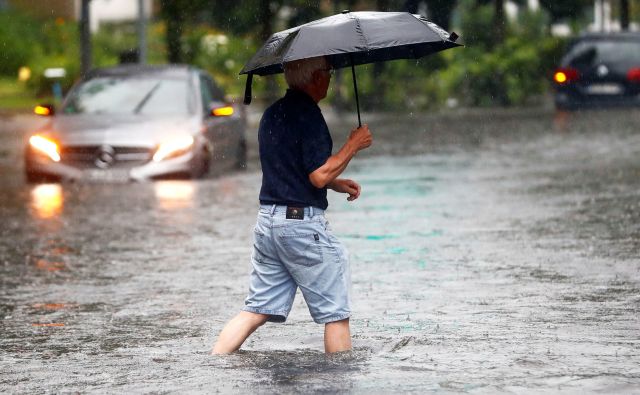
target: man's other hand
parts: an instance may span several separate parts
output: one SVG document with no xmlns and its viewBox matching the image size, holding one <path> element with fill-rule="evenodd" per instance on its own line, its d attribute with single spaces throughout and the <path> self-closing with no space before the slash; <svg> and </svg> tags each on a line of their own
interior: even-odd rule
<svg viewBox="0 0 640 395">
<path fill-rule="evenodd" d="M 345 193 L 349 194 L 348 201 L 352 201 L 356 199 L 360 196 L 361 186 L 356 182 L 352 180 L 348 179 L 335 179 L 328 187 L 339 193 Z"/>
</svg>

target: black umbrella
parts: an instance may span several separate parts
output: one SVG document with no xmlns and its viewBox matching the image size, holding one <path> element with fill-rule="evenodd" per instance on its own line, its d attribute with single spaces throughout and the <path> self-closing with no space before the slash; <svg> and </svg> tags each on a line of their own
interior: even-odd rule
<svg viewBox="0 0 640 395">
<path fill-rule="evenodd" d="M 273 34 L 262 47 L 241 70 L 240 74 L 248 74 L 245 93 L 244 103 L 249 104 L 251 100 L 251 86 L 253 74 L 264 76 L 283 72 L 283 64 L 291 61 L 321 56 L 325 56 L 334 69 L 351 66 L 352 70 L 359 124 L 361 125 L 358 95 L 355 74 L 355 65 L 398 59 L 414 59 L 461 45 L 454 42 L 459 37 L 454 33 L 450 34 L 424 17 L 404 12 L 345 12 L 321 19 Z"/>
</svg>

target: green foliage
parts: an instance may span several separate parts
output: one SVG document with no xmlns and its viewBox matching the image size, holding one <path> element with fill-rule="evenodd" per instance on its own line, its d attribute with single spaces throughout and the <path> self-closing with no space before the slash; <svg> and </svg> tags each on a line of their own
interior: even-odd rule
<svg viewBox="0 0 640 395">
<path fill-rule="evenodd" d="M 507 38 L 502 42 L 496 43 L 492 34 L 493 8 L 491 4 L 479 5 L 473 0 L 462 0 L 460 8 L 462 37 L 466 47 L 453 49 L 415 61 L 401 60 L 384 63 L 380 66 L 364 65 L 356 68 L 361 106 L 365 111 L 380 108 L 391 110 L 412 109 L 416 111 L 441 106 L 452 98 L 462 104 L 471 106 L 524 105 L 542 97 L 547 90 L 549 77 L 560 56 L 564 42 L 549 35 L 549 17 L 543 12 L 521 12 L 519 18 L 507 26 Z M 261 44 L 249 39 L 238 41 L 229 36 L 228 49 L 205 54 L 202 50 L 191 60 L 195 63 L 211 71 L 232 94 L 242 94 L 245 79 L 235 74 Z M 339 105 L 347 111 L 355 109 L 355 97 L 350 69 L 342 69 L 340 78 L 334 79 L 328 100 L 336 105 L 339 92 L 344 102 Z M 254 93 L 259 97 L 264 94 L 267 85 L 265 77 L 255 77 L 254 82 Z M 238 67 L 230 69 L 224 65 L 229 56 Z M 200 34 L 192 43 L 200 43 L 204 36 Z M 277 79 L 280 87 L 284 87 L 281 79 Z"/>
<path fill-rule="evenodd" d="M 205 25 L 198 25 L 183 34 L 182 47 L 186 63 L 195 65 L 206 70 L 215 77 L 229 95 L 238 96 L 243 93 L 245 77 L 239 75 L 240 70 L 258 48 L 256 41 L 248 37 L 229 35 Z M 259 94 L 264 88 L 264 78 L 254 78 L 254 90 Z"/>
<path fill-rule="evenodd" d="M 28 65 L 32 72 L 32 76 L 27 85 L 39 95 L 46 95 L 50 93 L 52 82 L 44 77 L 44 71 L 48 68 L 64 68 L 66 71 L 66 77 L 59 81 L 65 91 L 71 86 L 77 77 L 79 72 L 78 55 L 78 27 L 76 23 L 72 22 L 66 22 L 60 19 L 56 20 L 51 19 L 41 22 L 40 29 L 39 46 L 35 56 L 29 61 Z"/>
<path fill-rule="evenodd" d="M 15 77 L 0 77 L 0 110 L 4 110 L 8 109 L 13 110 L 31 109 L 39 103 L 47 103 L 52 102 L 51 98 L 44 98 L 40 97 L 36 98 L 35 92 L 31 91 L 23 82 L 16 83 Z"/>
<path fill-rule="evenodd" d="M 453 49 L 415 61 L 401 60 L 375 65 L 358 66 L 356 70 L 362 109 L 369 110 L 378 108 L 420 110 L 441 106 L 452 97 L 463 105 L 482 106 L 527 104 L 541 96 L 548 87 L 549 76 L 560 56 L 564 42 L 550 36 L 548 30 L 550 18 L 545 12 L 524 12 L 506 27 L 506 40 L 497 43 L 492 33 L 493 7 L 489 0 L 484 6 L 477 0 L 459 0 L 455 30 L 459 32 L 466 47 Z M 198 6 L 209 2 L 205 0 L 183 1 L 191 5 L 182 10 L 178 47 L 184 63 L 193 64 L 209 71 L 231 96 L 242 96 L 246 77 L 237 75 L 242 67 L 264 42 L 259 36 L 267 30 L 261 20 L 264 15 L 249 7 L 240 7 L 240 2 L 221 0 L 216 2 L 216 9 Z M 37 21 L 14 13 L 0 12 L 0 74 L 15 79 L 19 67 L 26 65 L 32 69 L 32 77 L 26 88 L 41 95 L 50 94 L 52 82 L 43 78 L 44 69 L 51 67 L 65 67 L 68 76 L 62 81 L 65 92 L 79 76 L 79 44 L 77 23 L 58 20 Z M 92 37 L 94 67 L 113 66 L 118 63 L 120 53 L 137 47 L 137 40 L 134 23 L 103 25 Z M 270 20 L 268 28 L 279 30 L 320 17 L 317 0 L 271 0 L 269 12 L 280 16 Z M 170 14 L 165 13 L 163 20 L 148 25 L 148 63 L 166 63 L 168 58 L 167 37 L 170 32 L 168 21 Z M 350 112 L 356 106 L 350 69 L 344 69 L 331 85 L 328 100 Z M 259 98 L 268 97 L 273 87 L 281 93 L 286 88 L 282 77 L 254 77 L 253 92 Z M 277 12 L 285 5 L 290 6 L 288 14 Z"/>
<path fill-rule="evenodd" d="M 15 12 L 5 11 L 7 12 L 0 12 L 0 75 L 11 76 L 16 76 L 19 68 L 25 65 L 34 57 L 38 50 L 38 44 L 41 36 L 40 31 L 40 26 L 32 20 L 21 15 Z"/>
<path fill-rule="evenodd" d="M 518 19 L 507 26 L 507 39 L 502 42 L 493 42 L 494 38 L 490 34 L 493 15 L 491 5 L 477 5 L 473 0 L 463 1 L 462 36 L 467 47 L 453 54 L 451 66 L 444 73 L 452 75 L 444 78 L 452 83 L 451 90 L 467 105 L 479 106 L 500 105 L 522 105 L 538 98 L 548 89 L 549 76 L 563 46 L 563 41 L 550 36 L 548 29 L 548 17 L 542 12 L 523 11 Z"/>
<path fill-rule="evenodd" d="M 117 24 L 105 24 L 101 25 L 99 31 L 92 35 L 92 60 L 95 67 L 104 67 L 119 64 L 119 55 L 127 51 L 135 50 L 138 44 L 137 39 L 136 26 L 132 23 L 121 23 Z"/>
<path fill-rule="evenodd" d="M 550 16 L 553 21 L 566 20 L 574 20 L 582 15 L 578 10 L 582 10 L 591 5 L 593 5 L 593 0 L 564 0 L 560 1 L 556 0 L 540 0 L 540 5 L 549 12 Z"/>
<path fill-rule="evenodd" d="M 26 65 L 32 70 L 31 77 L 26 86 L 32 91 L 41 96 L 50 94 L 53 81 L 44 78 L 44 71 L 48 68 L 64 68 L 67 76 L 60 81 L 64 92 L 68 91 L 80 75 L 79 42 L 78 24 L 74 22 L 68 22 L 60 20 L 46 20 L 38 23 L 37 38 L 34 43 L 34 50 L 29 60 L 21 65 Z M 137 48 L 136 24 L 130 23 L 121 24 L 103 24 L 98 32 L 92 35 L 92 61 L 93 67 L 105 67 L 119 64 L 119 57 L 122 52 Z M 166 55 L 164 37 L 164 25 L 155 23 L 149 26 L 148 35 L 148 63 L 166 63 Z"/>
<path fill-rule="evenodd" d="M 459 11 L 461 18 L 462 37 L 465 45 L 469 48 L 476 48 L 484 51 L 489 49 L 493 42 L 492 30 L 493 16 L 493 9 L 491 5 L 477 5 L 474 0 L 461 1 Z"/>
</svg>

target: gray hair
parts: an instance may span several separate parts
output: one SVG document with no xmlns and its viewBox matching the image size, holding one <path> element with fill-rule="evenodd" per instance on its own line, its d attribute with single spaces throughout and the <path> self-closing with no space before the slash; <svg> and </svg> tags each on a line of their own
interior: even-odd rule
<svg viewBox="0 0 640 395">
<path fill-rule="evenodd" d="M 284 71 L 285 79 L 289 87 L 294 88 L 300 88 L 304 87 L 310 83 L 314 72 L 329 67 L 329 63 L 324 56 L 298 60 L 290 62 L 284 63 Z"/>
</svg>

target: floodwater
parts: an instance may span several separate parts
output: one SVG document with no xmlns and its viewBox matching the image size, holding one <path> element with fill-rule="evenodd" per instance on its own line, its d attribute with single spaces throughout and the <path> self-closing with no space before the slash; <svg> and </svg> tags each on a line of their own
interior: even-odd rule
<svg viewBox="0 0 640 395">
<path fill-rule="evenodd" d="M 351 253 L 354 303 L 352 321 L 354 351 L 326 358 L 322 350 L 322 327 L 313 323 L 299 294 L 286 324 L 268 324 L 258 330 L 235 355 L 208 356 L 219 329 L 242 307 L 247 288 L 252 229 L 255 220 L 260 177 L 255 151 L 255 131 L 249 132 L 253 145 L 249 169 L 204 180 L 122 184 L 23 184 L 19 162 L 22 131 L 35 121 L 27 119 L 6 120 L 0 133 L 2 185 L 0 193 L 0 393 L 80 392 L 307 393 L 640 393 L 640 112 L 636 110 L 558 114 L 545 110 L 513 110 L 425 115 L 364 115 L 376 138 L 372 149 L 358 154 L 345 175 L 362 183 L 363 193 L 355 203 L 332 193 L 328 219 Z M 338 147 L 353 121 L 328 116 Z"/>
</svg>

